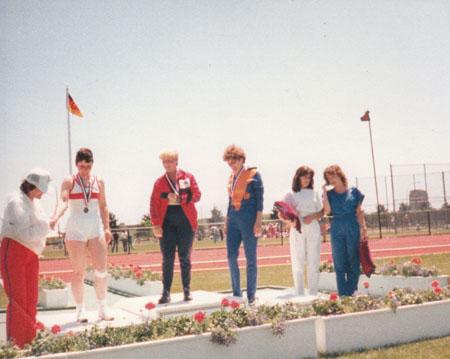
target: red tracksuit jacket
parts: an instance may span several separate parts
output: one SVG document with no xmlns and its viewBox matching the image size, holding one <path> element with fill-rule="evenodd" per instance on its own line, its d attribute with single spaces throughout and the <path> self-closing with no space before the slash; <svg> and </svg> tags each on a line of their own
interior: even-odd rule
<svg viewBox="0 0 450 359">
<path fill-rule="evenodd" d="M 189 179 L 190 183 L 190 187 L 180 190 L 181 202 L 181 206 L 191 225 L 193 232 L 198 228 L 197 216 L 197 212 L 194 204 L 199 201 L 201 197 L 201 193 L 193 175 L 182 170 L 178 170 L 176 180 L 178 185 L 180 180 Z M 150 200 L 150 217 L 153 226 L 161 226 L 163 225 L 168 205 L 168 200 L 167 195 L 172 192 L 171 188 L 164 173 L 164 175 L 157 179 L 154 185 Z"/>
</svg>

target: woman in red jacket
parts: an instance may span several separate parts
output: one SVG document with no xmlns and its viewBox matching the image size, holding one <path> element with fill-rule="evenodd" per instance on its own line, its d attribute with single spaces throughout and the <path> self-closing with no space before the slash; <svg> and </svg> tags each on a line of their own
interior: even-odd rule
<svg viewBox="0 0 450 359">
<path fill-rule="evenodd" d="M 151 196 L 150 205 L 150 215 L 154 234 L 160 241 L 160 246 L 163 257 L 162 269 L 163 273 L 163 292 L 159 302 L 161 304 L 170 302 L 170 290 L 172 285 L 175 251 L 178 250 L 181 272 L 184 296 L 185 301 L 193 300 L 190 294 L 191 264 L 190 258 L 194 234 L 198 226 L 195 204 L 200 200 L 201 193 L 193 175 L 177 168 L 178 164 L 178 153 L 174 151 L 167 151 L 159 155 L 166 173 L 156 180 Z"/>
</svg>

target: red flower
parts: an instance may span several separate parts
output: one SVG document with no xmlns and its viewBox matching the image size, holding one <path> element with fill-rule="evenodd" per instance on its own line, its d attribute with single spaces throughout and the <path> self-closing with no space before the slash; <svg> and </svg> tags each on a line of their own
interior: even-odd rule
<svg viewBox="0 0 450 359">
<path fill-rule="evenodd" d="M 157 306 L 152 302 L 148 302 L 145 306 L 146 309 L 151 310 L 155 308 Z"/>
<path fill-rule="evenodd" d="M 337 293 L 333 292 L 332 292 L 329 297 L 329 300 L 334 301 L 335 301 L 339 298 L 338 297 Z"/>
<path fill-rule="evenodd" d="M 227 298 L 223 298 L 221 302 L 221 306 L 225 307 L 229 307 L 230 305 L 230 303 L 228 299 Z"/>
<path fill-rule="evenodd" d="M 411 262 L 417 265 L 420 265 L 422 262 L 421 258 L 417 257 L 416 257 L 412 259 Z"/>
<path fill-rule="evenodd" d="M 438 287 L 436 287 L 433 289 L 435 294 L 438 295 L 442 293 L 442 287 L 441 289 L 438 285 Z"/>
<path fill-rule="evenodd" d="M 51 332 L 56 335 L 57 334 L 61 332 L 61 327 L 58 325 L 56 324 L 51 327 Z"/>
<path fill-rule="evenodd" d="M 330 258 L 328 258 L 327 261 L 328 264 L 332 264 L 332 259 Z"/>
<path fill-rule="evenodd" d="M 437 280 L 433 280 L 431 286 L 434 288 L 441 286 L 440 285 L 439 281 Z"/>
<path fill-rule="evenodd" d="M 395 293 L 393 291 L 389 291 L 387 295 L 388 295 L 389 298 L 394 298 L 395 297 Z"/>
<path fill-rule="evenodd" d="M 142 276 L 142 272 L 140 271 L 136 271 L 135 273 L 135 277 L 138 279 L 140 279 Z"/>
<path fill-rule="evenodd" d="M 195 313 L 194 318 L 194 320 L 200 324 L 204 321 L 206 317 L 206 313 L 204 312 L 198 311 L 200 312 Z"/>
<path fill-rule="evenodd" d="M 232 309 L 236 309 L 240 307 L 240 303 L 238 301 L 232 300 L 234 301 L 231 301 L 230 305 Z"/>
<path fill-rule="evenodd" d="M 36 330 L 41 331 L 43 331 L 45 328 L 44 324 L 42 322 L 38 321 L 37 321 L 35 325 Z"/>
<path fill-rule="evenodd" d="M 364 288 L 368 289 L 369 287 L 370 286 L 368 281 L 364 281 L 363 284 Z"/>
</svg>

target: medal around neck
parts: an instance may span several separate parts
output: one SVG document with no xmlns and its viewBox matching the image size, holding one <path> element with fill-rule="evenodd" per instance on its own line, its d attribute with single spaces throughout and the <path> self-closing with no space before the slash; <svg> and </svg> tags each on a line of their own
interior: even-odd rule
<svg viewBox="0 0 450 359">
<path fill-rule="evenodd" d="M 93 189 L 93 183 L 89 178 L 89 182 L 87 188 L 80 174 L 77 175 L 78 183 L 81 188 L 83 195 L 84 202 L 85 206 L 83 210 L 84 213 L 88 213 L 89 209 L 88 210 L 88 205 L 90 201 Z"/>
</svg>

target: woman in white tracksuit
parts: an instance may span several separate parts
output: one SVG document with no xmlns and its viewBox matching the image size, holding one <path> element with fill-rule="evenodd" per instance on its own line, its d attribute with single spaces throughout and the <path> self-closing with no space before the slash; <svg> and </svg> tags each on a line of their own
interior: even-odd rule
<svg viewBox="0 0 450 359">
<path fill-rule="evenodd" d="M 314 191 L 313 187 L 314 183 L 313 179 L 314 171 L 310 168 L 306 166 L 301 166 L 297 170 L 294 176 L 292 186 L 292 191 L 285 196 L 284 201 L 297 211 L 301 224 L 301 229 L 302 233 L 298 233 L 294 226 L 291 226 L 289 240 L 290 238 L 290 246 L 292 269 L 295 288 L 297 295 L 304 295 L 304 268 L 306 263 L 307 269 L 307 280 L 310 295 L 317 295 L 318 287 L 320 259 L 321 235 L 319 221 L 323 213 L 322 200 L 318 192 Z"/>
</svg>

